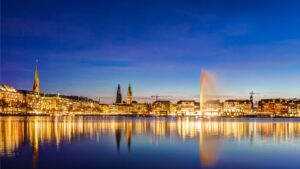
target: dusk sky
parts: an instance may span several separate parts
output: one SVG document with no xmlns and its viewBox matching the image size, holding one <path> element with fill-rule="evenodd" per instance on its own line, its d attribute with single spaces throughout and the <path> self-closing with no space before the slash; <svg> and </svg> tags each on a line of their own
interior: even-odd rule
<svg viewBox="0 0 300 169">
<path fill-rule="evenodd" d="M 128 83 L 132 84 L 133 96 L 150 96 L 156 94 L 172 96 L 176 98 L 192 98 L 199 95 L 200 70 L 204 69 L 213 74 L 215 79 L 218 95 L 247 98 L 252 90 L 260 93 L 259 97 L 300 97 L 300 1 L 294 0 L 229 0 L 169 1 L 155 0 L 151 1 L 141 0 L 133 1 L 69 0 L 40 0 L 34 1 L 26 0 L 1 0 L 1 83 L 7 84 L 19 89 L 32 90 L 35 64 L 38 58 L 41 91 L 49 93 L 58 92 L 69 95 L 79 95 L 91 97 L 102 96 L 115 97 L 118 82 L 122 87 L 122 95 L 126 95 Z M 107 98 L 106 102 L 112 101 Z"/>
</svg>

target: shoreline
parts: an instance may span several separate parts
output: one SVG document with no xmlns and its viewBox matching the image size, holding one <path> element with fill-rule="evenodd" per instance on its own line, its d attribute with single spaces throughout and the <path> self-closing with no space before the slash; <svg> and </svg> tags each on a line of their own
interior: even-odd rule
<svg viewBox="0 0 300 169">
<path fill-rule="evenodd" d="M 0 113 L 0 117 L 11 116 L 29 117 L 33 117 L 35 116 L 37 117 L 42 116 L 47 117 L 45 116 L 54 117 L 71 117 L 75 116 L 80 117 L 80 116 L 85 117 L 95 117 L 99 116 L 105 117 L 103 116 L 110 117 L 170 117 L 179 118 L 183 117 L 196 118 L 250 118 L 255 118 L 268 119 L 277 118 L 300 119 L 300 116 L 296 117 L 288 116 L 266 116 L 268 115 L 262 116 L 249 115 L 239 116 L 197 116 L 185 116 L 167 115 L 156 115 L 130 114 L 88 114 L 82 115 L 84 114 L 63 115 L 59 115 L 43 114 L 6 114 Z"/>
</svg>

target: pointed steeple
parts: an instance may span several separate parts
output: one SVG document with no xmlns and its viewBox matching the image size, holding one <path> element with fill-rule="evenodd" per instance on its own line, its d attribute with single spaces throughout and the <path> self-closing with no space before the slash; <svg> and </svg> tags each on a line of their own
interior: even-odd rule
<svg viewBox="0 0 300 169">
<path fill-rule="evenodd" d="M 116 99 L 116 103 L 122 103 L 122 97 L 120 84 L 118 84 L 117 93 Z"/>
<path fill-rule="evenodd" d="M 127 94 L 127 104 L 132 104 L 132 95 L 131 84 L 129 83 Z"/>
<path fill-rule="evenodd" d="M 40 85 L 39 80 L 38 67 L 38 63 L 36 63 L 35 73 L 34 80 L 33 89 L 33 93 L 40 94 Z"/>
</svg>

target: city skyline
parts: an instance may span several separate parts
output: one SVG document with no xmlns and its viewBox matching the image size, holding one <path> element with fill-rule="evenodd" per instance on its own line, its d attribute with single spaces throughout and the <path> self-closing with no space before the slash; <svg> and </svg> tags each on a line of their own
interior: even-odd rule
<svg viewBox="0 0 300 169">
<path fill-rule="evenodd" d="M 23 169 L 96 169 L 100 168 L 123 169 L 158 169 L 162 168 L 183 169 L 267 169 L 280 168 L 299 169 L 300 139 L 300 1 L 293 0 L 123 0 L 0 0 L 0 38 L 0 169 L 14 168 Z"/>
<path fill-rule="evenodd" d="M 134 3 L 121 3 L 92 1 L 88 3 L 82 1 L 66 2 L 30 3 L 10 1 L 1 1 L 1 83 L 8 84 L 18 89 L 31 90 L 34 74 L 35 59 L 39 58 L 39 71 L 41 92 L 54 93 L 59 92 L 68 95 L 78 95 L 92 98 L 101 97 L 112 97 L 104 102 L 111 103 L 115 98 L 117 84 L 121 84 L 123 97 L 125 96 L 127 86 L 130 82 L 133 87 L 133 99 L 138 96 L 143 97 L 159 94 L 172 96 L 179 99 L 198 97 L 199 91 L 200 71 L 205 68 L 215 76 L 219 96 L 232 96 L 238 98 L 249 98 L 249 91 L 261 92 L 254 99 L 273 97 L 294 98 L 300 95 L 300 79 L 299 75 L 300 67 L 299 49 L 300 41 L 298 11 L 299 2 L 291 1 L 275 1 L 271 4 L 267 2 L 255 1 L 246 1 L 242 4 L 235 1 L 215 2 L 200 1 L 196 3 L 189 3 L 175 2 L 171 4 L 166 1 L 160 3 L 156 2 Z"/>
</svg>

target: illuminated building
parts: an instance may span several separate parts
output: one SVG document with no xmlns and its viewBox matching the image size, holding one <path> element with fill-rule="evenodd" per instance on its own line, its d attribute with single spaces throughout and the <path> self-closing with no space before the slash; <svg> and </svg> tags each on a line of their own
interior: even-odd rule
<svg viewBox="0 0 300 169">
<path fill-rule="evenodd" d="M 5 85 L 7 87 L 0 87 L 0 113 L 5 114 L 43 114 L 54 115 L 58 114 L 62 115 L 75 114 L 97 114 L 107 112 L 107 106 L 103 105 L 100 105 L 96 102 L 90 99 L 84 97 L 74 96 L 66 96 L 62 95 L 60 96 L 53 94 L 42 94 L 38 95 L 30 91 L 26 91 L 22 90 L 18 91 L 13 88 L 9 86 Z"/>
<path fill-rule="evenodd" d="M 152 112 L 156 115 L 167 115 L 171 113 L 171 102 L 169 101 L 155 101 L 154 103 L 153 101 L 152 108 Z"/>
<path fill-rule="evenodd" d="M 228 116 L 237 116 L 244 115 L 251 112 L 252 110 L 252 105 L 250 100 L 226 100 L 223 104 L 223 115 Z"/>
<path fill-rule="evenodd" d="M 300 114 L 300 101 L 299 99 L 297 106 L 298 117 Z"/>
<path fill-rule="evenodd" d="M 0 86 L 0 91 L 9 92 L 16 92 L 18 91 L 14 88 L 8 85 L 2 84 Z"/>
<path fill-rule="evenodd" d="M 291 116 L 299 116 L 300 114 L 300 108 L 299 110 L 300 106 L 300 100 L 295 99 L 293 100 L 289 100 L 288 103 L 288 114 Z"/>
<path fill-rule="evenodd" d="M 6 113 L 15 114 L 15 112 L 26 112 L 27 104 L 25 95 L 19 92 L 14 88 L 10 86 L 6 85 L 2 84 L 4 85 L 0 85 L 0 107 L 1 105 L 0 113 Z"/>
<path fill-rule="evenodd" d="M 40 114 L 41 112 L 40 108 L 41 106 L 41 99 L 40 95 L 38 95 L 29 91 L 23 91 L 24 96 L 25 94 L 25 98 L 27 105 L 27 111 L 30 113 L 35 113 Z"/>
<path fill-rule="evenodd" d="M 288 102 L 284 99 L 263 99 L 258 102 L 258 107 L 259 111 L 264 112 L 273 113 L 275 115 L 286 115 L 288 112 Z"/>
<path fill-rule="evenodd" d="M 200 102 L 195 102 L 195 110 L 197 113 L 198 116 L 200 114 L 201 116 L 200 111 Z"/>
<path fill-rule="evenodd" d="M 122 99 L 121 88 L 120 84 L 118 84 L 117 93 L 116 100 L 116 104 L 121 104 L 122 103 Z"/>
<path fill-rule="evenodd" d="M 105 115 L 106 114 L 110 114 L 110 112 L 109 105 L 107 104 L 99 104 L 100 112 Z"/>
<path fill-rule="evenodd" d="M 132 105 L 124 104 L 113 104 L 115 105 L 111 105 L 110 108 L 110 112 L 113 114 L 119 115 L 132 114 L 133 110 L 133 106 Z"/>
<path fill-rule="evenodd" d="M 177 115 L 187 116 L 192 115 L 196 115 L 195 102 L 194 100 L 181 100 L 177 102 L 177 108 L 176 106 Z"/>
<path fill-rule="evenodd" d="M 148 115 L 150 111 L 151 107 L 151 104 L 144 103 L 140 103 L 134 102 L 132 104 L 133 107 L 132 112 L 133 114 L 137 114 Z"/>
<path fill-rule="evenodd" d="M 122 103 L 124 104 L 118 104 L 108 105 L 109 109 L 109 114 L 116 115 L 138 115 L 136 114 L 148 115 L 150 111 L 151 105 L 146 103 L 138 103 L 134 101 L 132 104 L 128 104 Z"/>
<path fill-rule="evenodd" d="M 127 94 L 127 104 L 132 104 L 132 95 L 131 84 L 129 84 Z"/>
<path fill-rule="evenodd" d="M 34 77 L 33 92 L 33 93 L 38 94 L 40 94 L 40 86 L 39 79 L 38 68 L 38 64 L 36 64 L 35 74 Z"/>
<path fill-rule="evenodd" d="M 202 108 L 201 112 L 202 110 L 202 115 L 207 116 L 216 116 L 221 115 L 222 111 L 222 102 L 221 104 L 220 100 L 209 100 L 205 101 L 201 107 Z"/>
</svg>

